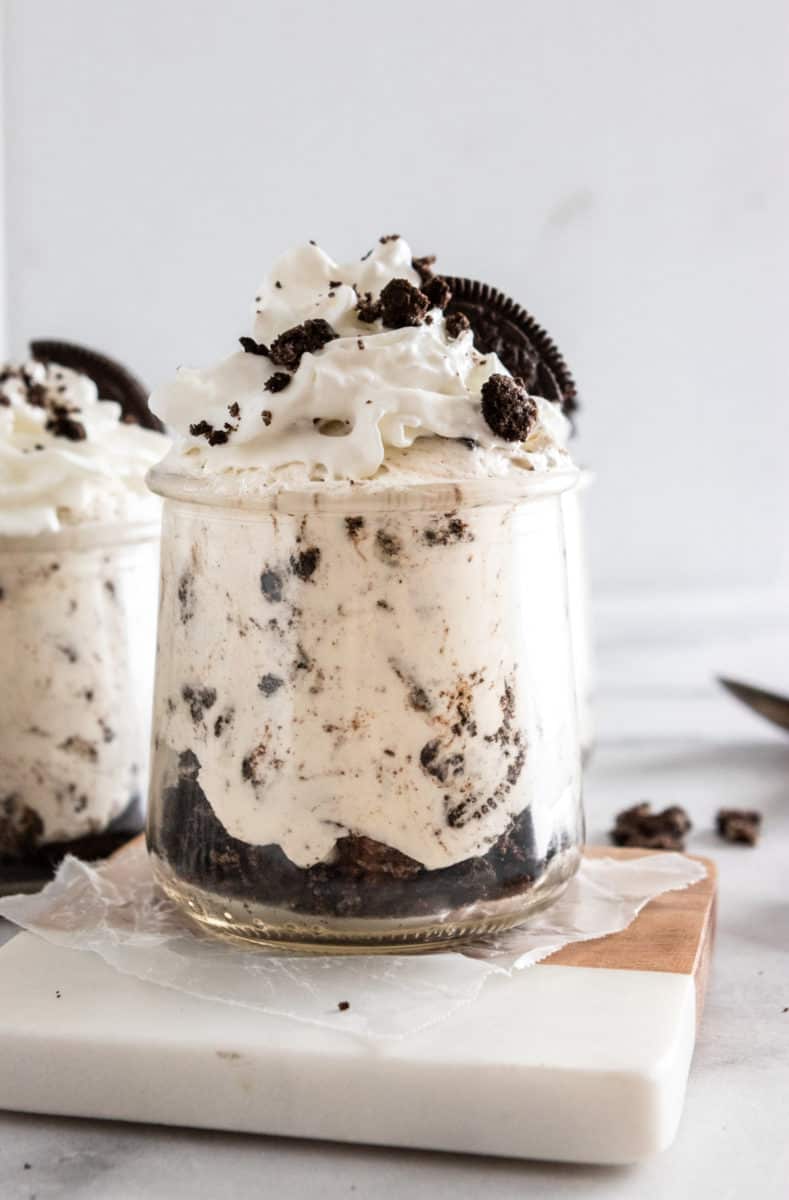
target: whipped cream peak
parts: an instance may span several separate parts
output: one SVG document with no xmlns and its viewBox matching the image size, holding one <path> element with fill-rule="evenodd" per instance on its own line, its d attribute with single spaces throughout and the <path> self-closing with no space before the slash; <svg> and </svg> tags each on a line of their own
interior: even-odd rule
<svg viewBox="0 0 789 1200">
<path fill-rule="evenodd" d="M 162 434 L 123 422 L 120 404 L 100 399 L 95 383 L 89 377 L 56 364 L 32 360 L 20 365 L 8 365 L 0 369 L 0 536 L 32 536 L 82 522 L 108 522 L 155 517 L 159 507 L 146 492 L 144 478 L 148 468 L 160 459 L 170 443 Z"/>
<path fill-rule="evenodd" d="M 166 468 L 183 474 L 212 476 L 250 470 L 265 485 L 298 475 L 305 481 L 363 481 L 382 475 L 393 452 L 412 446 L 417 440 L 430 439 L 439 454 L 443 439 L 463 440 L 491 459 L 491 474 L 499 474 L 503 459 L 514 469 L 543 470 L 569 463 L 564 447 L 570 429 L 558 407 L 536 397 L 530 404 L 531 419 L 525 440 L 509 440 L 493 430 L 483 412 L 482 391 L 491 376 L 509 374 L 495 354 L 480 354 L 465 323 L 443 316 L 448 290 L 431 272 L 430 259 L 414 259 L 406 241 L 395 234 L 381 239 L 363 259 L 340 265 L 312 242 L 280 258 L 257 292 L 252 336 L 241 339 L 243 348 L 211 369 L 183 368 L 151 397 L 151 407 L 177 436 Z M 480 473 L 479 457 L 472 473 Z"/>
</svg>

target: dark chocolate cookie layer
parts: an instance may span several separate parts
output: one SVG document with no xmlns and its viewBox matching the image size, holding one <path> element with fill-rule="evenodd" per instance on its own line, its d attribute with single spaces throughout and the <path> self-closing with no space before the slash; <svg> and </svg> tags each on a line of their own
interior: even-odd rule
<svg viewBox="0 0 789 1200">
<path fill-rule="evenodd" d="M 333 862 L 298 868 L 277 845 L 254 846 L 231 837 L 217 818 L 198 781 L 199 763 L 189 750 L 182 755 L 178 784 L 163 795 L 159 810 L 165 815 L 150 839 L 153 848 L 185 882 L 227 898 L 289 909 L 295 913 L 320 917 L 392 918 L 435 915 L 480 901 L 496 901 L 530 889 L 556 850 L 541 858 L 536 855 L 530 810 L 522 812 L 485 855 L 469 859 L 445 868 L 430 870 L 398 851 L 364 836 L 345 836 L 337 841 Z"/>
<path fill-rule="evenodd" d="M 124 421 L 162 432 L 165 428 L 149 408 L 147 390 L 140 380 L 119 362 L 101 353 L 71 342 L 47 339 L 38 339 L 30 343 L 31 355 L 43 363 L 54 363 L 81 373 L 93 380 L 102 399 L 114 401 L 121 406 Z"/>
<path fill-rule="evenodd" d="M 446 309 L 447 317 L 466 316 L 473 332 L 475 346 L 483 353 L 496 353 L 513 376 L 521 378 L 529 393 L 560 404 L 565 415 L 572 418 L 578 408 L 577 388 L 565 361 L 553 340 L 529 313 L 512 299 L 485 283 L 458 277 L 444 276 L 452 294 Z"/>
<path fill-rule="evenodd" d="M 37 845 L 34 838 L 30 838 L 22 845 L 17 836 L 12 842 L 0 819 L 0 895 L 37 891 L 52 879 L 58 867 L 67 854 L 71 854 L 84 861 L 97 861 L 108 857 L 141 832 L 143 825 L 142 799 L 136 794 L 121 814 L 115 818 L 106 831 L 71 840 Z M 37 828 L 40 836 L 40 819 Z"/>
</svg>

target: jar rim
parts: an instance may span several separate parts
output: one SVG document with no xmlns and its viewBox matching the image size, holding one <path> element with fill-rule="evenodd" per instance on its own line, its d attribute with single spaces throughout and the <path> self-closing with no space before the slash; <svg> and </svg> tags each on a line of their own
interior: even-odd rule
<svg viewBox="0 0 789 1200">
<path fill-rule="evenodd" d="M 335 485 L 319 482 L 299 488 L 268 486 L 255 491 L 249 489 L 242 474 L 229 484 L 227 475 L 223 477 L 223 490 L 218 492 L 215 487 L 215 476 L 193 476 L 156 467 L 147 472 L 146 481 L 151 490 L 166 499 L 205 507 L 254 511 L 268 511 L 297 514 L 318 511 L 324 512 L 353 513 L 387 510 L 424 510 L 478 507 L 536 500 L 578 488 L 583 473 L 572 465 L 547 471 L 519 471 L 503 477 L 452 479 L 389 486 L 378 481 L 342 481 Z"/>
</svg>

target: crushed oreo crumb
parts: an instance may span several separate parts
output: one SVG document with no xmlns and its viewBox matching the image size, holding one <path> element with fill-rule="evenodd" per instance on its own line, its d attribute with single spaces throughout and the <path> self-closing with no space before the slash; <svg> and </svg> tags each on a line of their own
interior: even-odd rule
<svg viewBox="0 0 789 1200">
<path fill-rule="evenodd" d="M 189 425 L 190 434 L 194 437 L 205 437 L 211 447 L 227 443 L 229 439 L 229 433 L 227 429 L 221 430 L 216 430 L 206 419 Z"/>
<path fill-rule="evenodd" d="M 339 336 L 329 324 L 321 318 L 316 318 L 287 330 L 276 338 L 270 349 L 270 357 L 275 364 L 294 372 L 299 366 L 303 353 L 314 353 Z"/>
<path fill-rule="evenodd" d="M 261 574 L 260 579 L 261 590 L 268 601 L 272 603 L 280 602 L 282 600 L 283 588 L 283 583 L 281 575 L 277 572 L 267 567 Z"/>
<path fill-rule="evenodd" d="M 234 715 L 234 710 L 230 708 L 216 717 L 213 730 L 214 736 L 218 738 L 223 734 L 224 730 L 232 724 Z"/>
<path fill-rule="evenodd" d="M 271 393 L 278 393 L 284 390 L 290 383 L 292 377 L 287 372 L 276 372 L 267 379 L 264 385 L 265 390 Z"/>
<path fill-rule="evenodd" d="M 364 517 L 360 516 L 347 516 L 345 519 L 345 524 L 347 536 L 354 542 L 358 542 L 359 537 L 361 532 L 364 527 L 365 523 Z"/>
<path fill-rule="evenodd" d="M 240 416 L 240 407 L 238 402 L 232 402 L 228 407 L 228 411 L 230 415 L 233 419 L 238 419 Z"/>
<path fill-rule="evenodd" d="M 341 1012 L 348 1011 L 351 1007 L 348 1001 L 343 1000 L 343 1001 L 338 1002 L 338 1010 Z"/>
<path fill-rule="evenodd" d="M 717 834 L 730 843 L 751 845 L 756 845 L 761 830 L 762 814 L 756 810 L 720 809 L 716 816 L 716 824 Z"/>
<path fill-rule="evenodd" d="M 311 547 L 297 555 L 290 558 L 290 566 L 292 573 L 305 582 L 311 579 L 320 562 L 321 554 L 319 547 Z"/>
<path fill-rule="evenodd" d="M 412 267 L 420 277 L 421 281 L 423 285 L 433 277 L 433 272 L 432 268 L 436 261 L 436 255 L 428 255 L 416 258 L 412 258 Z"/>
<path fill-rule="evenodd" d="M 444 522 L 436 521 L 423 529 L 423 541 L 430 546 L 446 546 L 462 542 L 472 542 L 474 538 L 466 522 L 456 515 L 446 513 Z"/>
<path fill-rule="evenodd" d="M 259 679 L 258 688 L 265 696 L 271 696 L 282 686 L 284 682 L 282 678 L 271 673 L 267 673 Z"/>
<path fill-rule="evenodd" d="M 75 442 L 85 440 L 87 436 L 86 428 L 83 423 L 64 413 L 59 413 L 47 420 L 45 428 L 55 436 L 62 437 Z"/>
<path fill-rule="evenodd" d="M 368 324 L 372 324 L 382 316 L 382 309 L 381 300 L 372 300 L 372 293 L 368 291 L 363 294 L 359 299 L 357 306 L 357 317 L 359 321 Z"/>
<path fill-rule="evenodd" d="M 185 684 L 182 688 L 182 698 L 188 705 L 192 721 L 196 724 L 203 720 L 205 711 L 213 707 L 217 699 L 216 689 L 208 687 L 194 687 Z"/>
<path fill-rule="evenodd" d="M 468 318 L 463 312 L 457 312 L 447 315 L 445 322 L 445 327 L 447 335 L 452 341 L 456 339 L 470 328 L 470 323 Z"/>
<path fill-rule="evenodd" d="M 690 819 L 686 811 L 678 805 L 671 806 L 658 813 L 653 813 L 651 803 L 643 802 L 621 812 L 616 816 L 614 829 L 609 834 L 614 845 L 644 848 L 683 851 L 685 847 L 685 836 L 692 827 Z"/>
<path fill-rule="evenodd" d="M 337 288 L 342 286 L 342 281 L 335 281 L 329 280 L 329 288 Z"/>
<path fill-rule="evenodd" d="M 492 374 L 482 387 L 482 412 L 487 424 L 495 434 L 507 441 L 522 441 L 527 438 L 537 418 L 537 404 L 521 384 L 509 376 L 498 374 Z"/>
<path fill-rule="evenodd" d="M 380 297 L 382 319 L 385 327 L 394 329 L 421 325 L 431 306 L 431 302 L 425 294 L 405 279 L 397 278 L 390 281 L 382 291 Z"/>
<path fill-rule="evenodd" d="M 423 293 L 427 296 L 432 306 L 437 308 L 444 309 L 451 299 L 452 295 L 452 291 L 446 280 L 441 275 L 435 275 L 427 283 L 423 282 L 422 289 Z"/>
<path fill-rule="evenodd" d="M 269 409 L 264 409 L 261 413 L 261 418 L 263 422 L 267 427 L 271 425 L 272 421 L 272 413 Z"/>
<path fill-rule="evenodd" d="M 403 546 L 399 537 L 385 529 L 379 529 L 376 533 L 376 548 L 379 555 L 384 561 L 394 565 L 398 565 Z"/>
<path fill-rule="evenodd" d="M 253 337 L 243 336 L 238 339 L 245 352 L 255 355 L 269 357 L 269 349 L 265 344 L 257 342 Z"/>
<path fill-rule="evenodd" d="M 380 244 L 386 244 L 392 241 L 399 240 L 400 235 L 395 233 L 396 234 L 392 234 L 382 235 L 379 239 Z"/>
</svg>

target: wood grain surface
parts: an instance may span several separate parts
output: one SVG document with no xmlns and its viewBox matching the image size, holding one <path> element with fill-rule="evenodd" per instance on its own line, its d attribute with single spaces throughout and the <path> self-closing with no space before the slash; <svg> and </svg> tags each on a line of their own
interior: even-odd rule
<svg viewBox="0 0 789 1200">
<path fill-rule="evenodd" d="M 690 855 L 706 867 L 707 877 L 685 889 L 668 892 L 649 903 L 626 930 L 601 938 L 571 944 L 544 960 L 544 964 L 610 969 L 668 972 L 691 975 L 695 977 L 699 1016 L 702 1009 L 714 937 L 717 893 L 717 868 L 711 859 Z M 660 852 L 616 847 L 585 847 L 587 857 L 607 857 L 624 860 Z"/>
</svg>

